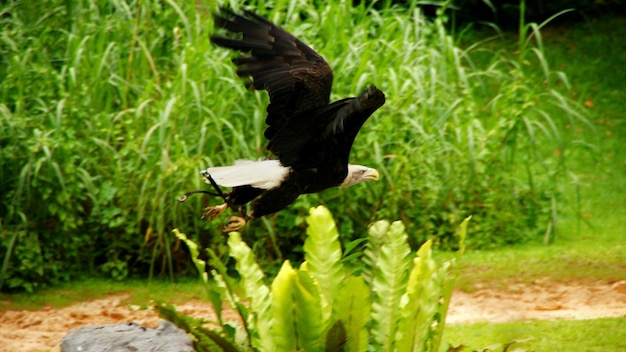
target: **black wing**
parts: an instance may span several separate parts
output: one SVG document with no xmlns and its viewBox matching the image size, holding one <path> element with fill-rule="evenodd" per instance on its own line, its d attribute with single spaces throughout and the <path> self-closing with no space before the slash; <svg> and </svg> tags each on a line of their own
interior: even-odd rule
<svg viewBox="0 0 626 352">
<path fill-rule="evenodd" d="M 282 164 L 302 169 L 323 167 L 326 162 L 337 162 L 346 168 L 352 145 L 360 129 L 367 119 L 380 107 L 385 103 L 385 96 L 377 87 L 371 86 L 362 92 L 357 98 L 346 98 L 325 106 L 316 108 L 305 112 L 306 119 L 297 117 L 286 122 L 282 129 L 278 131 L 272 140 L 272 151 L 279 156 Z"/>
<path fill-rule="evenodd" d="M 272 140 L 278 131 L 292 118 L 305 111 L 327 105 L 329 101 L 333 77 L 332 71 L 322 56 L 289 33 L 267 20 L 247 10 L 243 15 L 236 14 L 222 7 L 221 14 L 215 16 L 215 25 L 229 32 L 242 34 L 241 39 L 235 39 L 216 36 L 211 37 L 212 42 L 220 46 L 250 54 L 233 59 L 240 77 L 252 76 L 254 89 L 265 90 L 269 93 L 270 102 L 267 112 L 265 137 L 269 140 L 268 149 L 273 151 Z"/>
</svg>

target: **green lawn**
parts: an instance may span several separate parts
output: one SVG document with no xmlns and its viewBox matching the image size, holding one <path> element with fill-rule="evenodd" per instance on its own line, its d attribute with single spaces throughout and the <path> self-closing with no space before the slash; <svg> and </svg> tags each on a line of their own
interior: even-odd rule
<svg viewBox="0 0 626 352">
<path fill-rule="evenodd" d="M 0 294 L 0 312 L 9 309 L 17 309 L 36 310 L 48 306 L 54 308 L 61 308 L 75 303 L 79 301 L 86 301 L 101 298 L 111 294 L 124 293 L 129 293 L 130 297 L 127 303 L 142 306 L 147 304 L 152 300 L 164 301 L 174 303 L 182 303 L 195 298 L 206 299 L 203 286 L 196 279 L 185 279 L 180 282 L 174 283 L 167 280 L 155 280 L 151 282 L 144 280 L 134 280 L 118 281 L 95 278 L 85 278 L 73 282 L 45 289 L 39 292 L 30 294 L 23 293 L 19 294 Z"/>
<path fill-rule="evenodd" d="M 486 349 L 492 351 L 502 351 L 506 345 L 512 343 L 508 351 L 621 351 L 626 350 L 626 318 L 614 318 L 610 319 L 581 320 L 571 321 L 541 321 L 494 324 L 477 324 L 448 327 L 444 335 L 444 347 L 463 345 L 479 351 Z"/>
</svg>

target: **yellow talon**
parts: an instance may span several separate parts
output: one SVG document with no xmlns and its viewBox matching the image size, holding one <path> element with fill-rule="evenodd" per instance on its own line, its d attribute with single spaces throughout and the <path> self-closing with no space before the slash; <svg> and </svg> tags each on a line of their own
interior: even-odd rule
<svg viewBox="0 0 626 352">
<path fill-rule="evenodd" d="M 231 216 L 228 220 L 228 221 L 224 227 L 223 231 L 226 232 L 231 232 L 239 230 L 241 228 L 246 225 L 247 221 L 245 217 L 237 216 Z"/>
</svg>

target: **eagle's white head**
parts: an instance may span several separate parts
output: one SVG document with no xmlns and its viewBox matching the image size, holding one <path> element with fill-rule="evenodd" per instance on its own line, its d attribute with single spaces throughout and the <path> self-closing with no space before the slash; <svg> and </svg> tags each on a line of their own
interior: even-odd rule
<svg viewBox="0 0 626 352">
<path fill-rule="evenodd" d="M 354 185 L 361 182 L 370 180 L 374 180 L 374 181 L 379 179 L 379 174 L 377 170 L 372 168 L 367 167 L 362 165 L 356 165 L 348 164 L 348 172 L 346 177 L 339 187 L 346 187 Z"/>
</svg>

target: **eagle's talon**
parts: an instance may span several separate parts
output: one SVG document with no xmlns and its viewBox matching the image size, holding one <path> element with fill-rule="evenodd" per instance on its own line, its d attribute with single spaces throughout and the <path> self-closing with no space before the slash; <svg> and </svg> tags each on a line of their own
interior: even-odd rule
<svg viewBox="0 0 626 352">
<path fill-rule="evenodd" d="M 238 216 L 231 216 L 228 220 L 228 221 L 224 227 L 223 232 L 231 232 L 239 230 L 241 228 L 246 225 L 247 221 L 246 217 Z"/>
<path fill-rule="evenodd" d="M 227 203 L 223 203 L 225 204 L 215 206 L 211 206 L 204 208 L 204 212 L 201 218 L 202 219 L 207 219 L 210 221 L 214 219 L 220 215 L 226 210 L 228 206 Z"/>
</svg>

